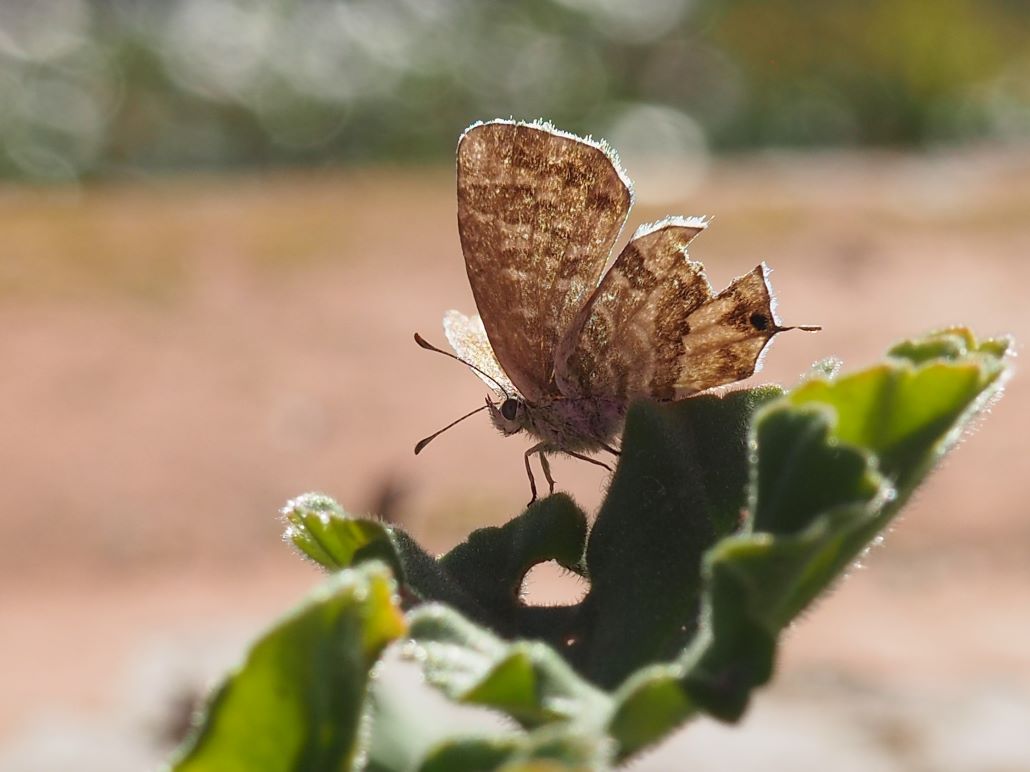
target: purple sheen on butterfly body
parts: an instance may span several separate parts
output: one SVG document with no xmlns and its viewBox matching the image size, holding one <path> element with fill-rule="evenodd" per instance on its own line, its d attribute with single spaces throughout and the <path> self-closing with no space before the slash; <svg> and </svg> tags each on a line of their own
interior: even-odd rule
<svg viewBox="0 0 1030 772">
<path fill-rule="evenodd" d="M 508 420 L 493 402 L 489 402 L 491 422 L 503 435 L 508 436 L 524 431 L 548 445 L 548 451 L 594 452 L 603 449 L 621 430 L 626 411 L 626 404 L 623 400 L 602 398 L 582 399 L 558 398 L 545 403 L 535 404 L 519 401 L 514 419 Z"/>
</svg>

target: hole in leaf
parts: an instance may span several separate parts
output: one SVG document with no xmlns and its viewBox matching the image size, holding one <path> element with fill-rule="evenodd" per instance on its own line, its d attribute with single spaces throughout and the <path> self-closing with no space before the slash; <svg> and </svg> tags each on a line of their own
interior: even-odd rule
<svg viewBox="0 0 1030 772">
<path fill-rule="evenodd" d="M 583 600 L 589 588 L 589 584 L 586 579 L 560 566 L 554 560 L 534 565 L 523 579 L 521 594 L 522 600 L 525 604 L 546 606 L 561 605 L 574 605 Z"/>
</svg>

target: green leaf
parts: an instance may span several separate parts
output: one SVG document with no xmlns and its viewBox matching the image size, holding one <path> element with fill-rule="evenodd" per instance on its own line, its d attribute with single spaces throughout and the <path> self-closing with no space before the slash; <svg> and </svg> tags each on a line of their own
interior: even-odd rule
<svg viewBox="0 0 1030 772">
<path fill-rule="evenodd" d="M 754 423 L 749 523 L 745 532 L 722 539 L 705 554 L 701 630 L 676 663 L 639 671 L 618 690 L 608 731 L 619 741 L 619 758 L 626 758 L 653 743 L 701 709 L 726 720 L 736 720 L 745 710 L 752 689 L 771 678 L 778 638 L 783 629 L 836 579 L 871 542 L 929 468 L 951 446 L 969 420 L 998 393 L 1005 371 L 1006 340 L 978 343 L 967 330 L 953 329 L 895 346 L 887 363 L 841 378 L 809 381 L 758 413 Z"/>
<path fill-rule="evenodd" d="M 1007 367 L 1004 358 L 1010 344 L 1007 339 L 992 339 L 979 344 L 965 328 L 953 328 L 918 340 L 901 342 L 890 350 L 892 359 L 876 367 L 834 380 L 813 380 L 792 391 L 789 398 L 793 404 L 821 403 L 830 406 L 838 416 L 833 433 L 838 440 L 875 454 L 879 470 L 897 486 L 901 501 L 959 437 L 968 420 L 997 394 Z"/>
<path fill-rule="evenodd" d="M 327 570 L 336 571 L 350 567 L 374 554 L 376 559 L 385 560 L 399 576 L 401 572 L 400 561 L 389 528 L 379 521 L 358 519 L 347 516 L 339 505 L 331 497 L 318 493 L 306 493 L 288 502 L 280 512 L 287 526 L 283 537 L 309 558 Z"/>
<path fill-rule="evenodd" d="M 388 643 L 403 634 L 406 625 L 394 599 L 394 583 L 387 567 L 372 563 L 357 569 L 345 570 L 329 578 L 302 605 L 259 639 L 251 648 L 244 663 L 220 687 L 211 700 L 202 725 L 184 745 L 173 768 L 178 772 L 289 772 L 351 769 L 361 755 L 362 725 L 370 669 Z"/>
<path fill-rule="evenodd" d="M 562 628 L 571 623 L 571 617 L 559 623 L 557 608 L 536 615 L 521 604 L 519 594 L 524 576 L 534 565 L 549 560 L 581 573 L 586 530 L 586 515 L 564 494 L 553 495 L 534 505 L 502 527 L 486 527 L 473 532 L 468 539 L 437 561 L 404 532 L 374 520 L 352 518 L 329 496 L 310 492 L 291 501 L 281 511 L 287 525 L 284 538 L 325 569 L 334 571 L 370 560 L 387 561 L 400 581 L 408 606 L 425 601 L 443 601 L 483 624 L 507 634 L 516 634 L 521 621 L 547 635 L 563 635 Z"/>
<path fill-rule="evenodd" d="M 627 758 L 640 750 L 657 742 L 697 712 L 698 708 L 683 685 L 684 668 L 679 664 L 651 666 L 640 670 L 624 683 L 615 696 L 615 706 L 606 731 L 617 741 L 619 759 Z"/>
<path fill-rule="evenodd" d="M 706 590 L 702 629 L 677 664 L 643 671 L 627 681 L 616 696 L 616 708 L 609 730 L 620 742 L 620 757 L 627 757 L 661 738 L 700 709 L 726 720 L 736 720 L 745 711 L 752 689 L 768 681 L 772 674 L 777 638 L 781 630 L 854 559 L 855 553 L 868 543 L 870 526 L 890 487 L 877 489 L 868 502 L 859 500 L 828 512 L 820 510 L 820 516 L 801 533 L 776 536 L 765 532 L 723 539 L 705 556 Z M 861 474 L 852 493 L 859 495 L 866 480 Z M 826 447 L 830 457 L 836 449 L 831 445 Z"/>
<path fill-rule="evenodd" d="M 292 543 L 305 555 L 327 570 L 336 571 L 370 561 L 382 561 L 390 565 L 401 586 L 402 597 L 407 607 L 421 601 L 444 601 L 477 619 L 491 621 L 491 617 L 477 602 L 440 564 L 403 531 L 390 527 L 379 521 L 351 517 L 332 499 L 324 494 L 308 493 L 292 500 L 280 511 L 287 526 L 283 538 Z"/>
<path fill-rule="evenodd" d="M 894 345 L 887 353 L 892 358 L 905 359 L 916 365 L 923 364 L 934 359 L 954 361 L 972 356 L 983 356 L 987 361 L 994 360 L 994 365 L 1000 365 L 1003 358 L 1011 350 L 1012 341 L 1007 337 L 978 341 L 968 328 L 960 327 L 953 327 L 940 330 L 918 339 L 905 340 Z"/>
<path fill-rule="evenodd" d="M 578 573 L 583 574 L 582 560 L 587 530 L 586 516 L 566 494 L 556 494 L 536 503 L 503 526 L 478 529 L 441 559 L 440 563 L 447 573 L 471 595 L 481 607 L 489 610 L 500 632 L 514 634 L 521 607 L 519 595 L 525 575 L 534 565 L 550 560 Z"/>
<path fill-rule="evenodd" d="M 497 770 L 518 751 L 521 737 L 516 736 L 504 737 L 462 738 L 444 742 L 430 752 L 419 767 L 419 772 L 482 772 L 486 770 Z"/>
<path fill-rule="evenodd" d="M 759 451 L 756 455 L 751 490 L 749 530 L 773 533 L 790 533 L 802 529 L 817 515 L 831 508 L 854 501 L 867 501 L 877 494 L 884 481 L 873 469 L 874 459 L 869 453 L 839 443 L 831 434 L 836 417 L 834 411 L 825 404 L 809 403 L 797 408 L 782 407 L 768 411 L 758 422 L 755 438 Z"/>
<path fill-rule="evenodd" d="M 955 329 L 896 346 L 888 362 L 842 378 L 808 381 L 756 415 L 752 436 L 755 449 L 749 499 L 752 516 L 746 533 L 721 540 L 704 556 L 705 589 L 701 632 L 680 660 L 686 669 L 682 682 L 688 696 L 717 717 L 735 721 L 746 707 L 750 690 L 771 678 L 777 636 L 805 607 L 839 577 L 884 526 L 930 468 L 954 442 L 967 422 L 996 394 L 1005 370 L 1003 359 L 1007 346 L 995 340 L 979 345 L 968 331 Z"/>
<path fill-rule="evenodd" d="M 724 397 L 705 395 L 669 405 L 638 403 L 630 408 L 622 445 L 622 456 L 608 495 L 588 539 L 587 562 L 591 586 L 582 611 L 583 642 L 580 651 L 572 653 L 573 661 L 590 679 L 608 688 L 616 685 L 636 669 L 656 661 L 673 659 L 695 633 L 700 604 L 701 556 L 716 540 L 738 528 L 745 505 L 748 474 L 748 426 L 756 409 L 783 394 L 776 386 L 727 393 Z"/>
<path fill-rule="evenodd" d="M 998 394 L 1007 371 L 1008 340 L 977 341 L 967 329 L 955 328 L 896 345 L 882 364 L 840 378 L 828 363 L 787 395 L 775 387 L 696 397 L 674 405 L 636 404 L 629 411 L 619 467 L 584 549 L 585 516 L 566 495 L 550 496 L 501 528 L 482 528 L 437 562 L 402 532 L 373 522 L 348 519 L 334 504 L 316 500 L 295 509 L 290 538 L 310 557 L 334 569 L 379 557 L 397 568 L 408 601 L 440 600 L 411 611 L 409 655 L 421 662 L 428 680 L 459 702 L 501 711 L 517 720 L 524 731 L 488 738 L 455 738 L 438 745 L 423 759 L 423 770 L 591 768 L 636 755 L 700 711 L 731 722 L 742 716 L 754 689 L 771 679 L 780 633 L 833 583 L 871 542 L 976 414 Z M 588 576 L 592 586 L 583 604 L 536 609 L 522 604 L 518 592 L 527 569 L 546 559 Z M 408 761 L 421 757 L 432 738 L 409 746 Z"/>
<path fill-rule="evenodd" d="M 598 732 L 580 730 L 565 726 L 550 726 L 530 733 L 486 738 L 462 738 L 443 743 L 430 753 L 419 768 L 419 772 L 483 772 L 487 770 L 502 772 L 587 772 L 609 768 L 612 758 L 612 743 Z"/>
<path fill-rule="evenodd" d="M 405 652 L 422 665 L 428 681 L 459 702 L 502 710 L 528 728 L 556 721 L 589 721 L 599 725 L 610 708 L 610 700 L 606 695 L 582 679 L 554 649 L 542 643 L 530 641 L 506 642 L 447 607 L 434 604 L 420 607 L 409 614 L 411 644 Z"/>
</svg>

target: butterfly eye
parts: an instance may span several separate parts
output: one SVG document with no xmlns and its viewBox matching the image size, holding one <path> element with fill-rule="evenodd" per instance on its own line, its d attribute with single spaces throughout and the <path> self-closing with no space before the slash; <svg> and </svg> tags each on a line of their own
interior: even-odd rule
<svg viewBox="0 0 1030 772">
<path fill-rule="evenodd" d="M 761 313 L 753 313 L 750 317 L 749 321 L 756 330 L 763 331 L 769 326 L 769 320 L 767 316 Z"/>
<path fill-rule="evenodd" d="M 518 401 L 512 398 L 508 398 L 501 404 L 500 411 L 505 420 L 511 421 L 515 420 L 517 413 L 518 405 Z"/>
</svg>

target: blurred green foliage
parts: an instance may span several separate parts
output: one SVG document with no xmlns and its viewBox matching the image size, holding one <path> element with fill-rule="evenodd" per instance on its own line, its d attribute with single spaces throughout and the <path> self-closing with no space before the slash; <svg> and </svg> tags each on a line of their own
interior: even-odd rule
<svg viewBox="0 0 1030 772">
<path fill-rule="evenodd" d="M 916 144 L 981 137 L 1006 139 L 1030 135 L 1030 4 L 1016 0 L 645 0 L 528 0 L 519 3 L 469 0 L 39 0 L 0 4 L 0 175 L 41 179 L 130 174 L 165 169 L 446 158 L 460 129 L 477 119 L 546 117 L 575 132 L 603 134 L 622 146 L 659 136 L 666 151 L 689 153 L 767 145 Z"/>
</svg>

